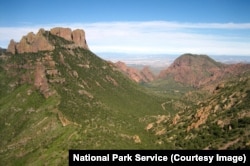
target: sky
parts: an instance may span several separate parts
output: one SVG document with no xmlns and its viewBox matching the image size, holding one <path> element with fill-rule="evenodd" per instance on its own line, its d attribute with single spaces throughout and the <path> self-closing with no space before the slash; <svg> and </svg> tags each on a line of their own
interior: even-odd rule
<svg viewBox="0 0 250 166">
<path fill-rule="evenodd" d="M 96 54 L 105 55 L 109 53 L 118 56 L 122 53 L 131 55 L 176 54 L 191 53 L 213 55 L 239 55 L 250 56 L 250 0 L 104 0 L 41 0 L 37 1 L 33 0 L 9 0 L 0 2 L 0 47 L 7 48 L 10 40 L 20 41 L 21 37 L 31 31 L 35 33 L 41 28 L 48 30 L 54 27 L 68 27 L 72 29 L 83 29 L 86 34 L 86 39 L 90 49 Z"/>
</svg>

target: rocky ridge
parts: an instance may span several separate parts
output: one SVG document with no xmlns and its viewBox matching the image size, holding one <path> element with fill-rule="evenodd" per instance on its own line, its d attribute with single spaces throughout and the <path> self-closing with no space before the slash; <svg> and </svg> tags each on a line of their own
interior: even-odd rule
<svg viewBox="0 0 250 166">
<path fill-rule="evenodd" d="M 119 61 L 114 64 L 114 65 L 122 72 L 126 75 L 132 80 L 138 83 L 145 82 L 150 82 L 154 80 L 155 80 L 156 77 L 154 75 L 150 70 L 151 69 L 147 66 L 145 67 L 140 71 L 132 67 L 128 67 L 124 62 Z"/>
<path fill-rule="evenodd" d="M 50 34 L 55 35 L 63 38 L 68 41 L 72 42 L 71 46 L 70 44 L 64 47 L 81 47 L 87 49 L 88 49 L 88 47 L 85 36 L 85 32 L 83 30 L 77 29 L 72 31 L 70 28 L 65 28 L 57 27 L 52 29 L 48 32 L 43 29 L 40 29 L 36 35 L 32 32 L 28 33 L 25 37 L 24 35 L 20 41 L 21 42 L 16 42 L 12 39 L 9 44 L 7 51 L 13 54 L 28 53 L 30 52 L 35 53 L 39 51 L 51 51 L 55 49 L 55 47 L 52 42 L 48 40 Z"/>
</svg>

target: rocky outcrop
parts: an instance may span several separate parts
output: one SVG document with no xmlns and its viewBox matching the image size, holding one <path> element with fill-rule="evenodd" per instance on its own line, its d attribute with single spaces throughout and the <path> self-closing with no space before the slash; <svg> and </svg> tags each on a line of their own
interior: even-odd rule
<svg viewBox="0 0 250 166">
<path fill-rule="evenodd" d="M 23 37 L 19 43 L 16 43 L 12 40 L 10 43 L 7 51 L 13 53 L 21 53 L 32 52 L 34 53 L 40 51 L 50 51 L 54 49 L 54 46 L 51 44 L 49 42 L 44 35 L 45 32 L 44 29 L 40 29 L 38 33 L 36 34 L 35 34 L 32 32 L 28 33 L 25 37 L 24 35 Z"/>
<path fill-rule="evenodd" d="M 136 82 L 140 82 L 141 80 L 141 78 L 138 70 L 135 69 L 127 66 L 126 65 L 124 62 L 119 61 L 115 63 L 115 66 L 122 72 L 126 75 L 132 80 Z"/>
<path fill-rule="evenodd" d="M 38 58 L 36 61 L 34 69 L 34 87 L 40 91 L 46 99 L 47 98 L 51 96 L 57 92 L 49 85 L 56 83 L 57 84 L 62 84 L 65 82 L 65 78 L 61 77 L 61 73 L 59 71 L 56 67 L 56 63 L 53 59 L 51 55 L 47 54 L 42 58 Z"/>
<path fill-rule="evenodd" d="M 44 35 L 43 35 L 45 31 L 42 29 L 40 29 L 38 33 L 36 35 L 32 32 L 28 33 L 27 35 L 22 37 L 21 41 L 18 43 L 14 42 L 14 40 L 11 40 L 10 45 L 9 43 L 8 50 L 6 51 L 13 53 L 13 54 L 17 53 L 34 52 L 49 50 L 53 50 L 54 48 L 54 46 L 50 44 L 48 40 L 46 39 Z"/>
<path fill-rule="evenodd" d="M 88 49 L 88 47 L 85 36 L 85 32 L 83 30 L 79 29 L 77 29 L 73 31 L 69 28 L 65 28 L 57 27 L 50 30 L 50 32 L 51 34 L 56 35 L 65 39 L 66 40 L 71 41 L 76 45 L 74 46 L 81 47 L 87 49 Z"/>
<path fill-rule="evenodd" d="M 43 94 L 45 98 L 47 98 L 53 94 L 52 91 L 51 92 L 49 86 L 46 76 L 45 69 L 44 65 L 40 62 L 37 62 L 36 65 L 34 76 L 34 86 L 38 89 L 39 89 L 42 94 Z"/>
<path fill-rule="evenodd" d="M 54 50 L 55 46 L 49 41 L 48 35 L 50 34 L 58 36 L 64 38 L 65 40 L 72 41 L 72 44 L 66 46 L 64 47 L 71 48 L 81 47 L 87 49 L 88 49 L 87 43 L 86 42 L 85 33 L 83 30 L 77 29 L 73 31 L 69 28 L 63 28 L 57 27 L 59 28 L 54 28 L 49 31 L 51 32 L 45 32 L 45 30 L 41 28 L 37 34 L 35 34 L 32 32 L 28 33 L 25 37 L 24 35 L 20 41 L 21 42 L 16 42 L 13 40 L 10 41 L 7 51 L 13 54 L 18 53 L 29 53 L 27 52 L 35 53 L 39 51 L 50 51 Z"/>
<path fill-rule="evenodd" d="M 72 41 L 72 37 L 71 34 L 72 32 L 70 28 L 62 28 L 56 27 L 58 28 L 54 28 L 50 30 L 50 33 L 57 36 L 61 37 L 69 41 Z"/>
<path fill-rule="evenodd" d="M 85 32 L 83 30 L 77 29 L 73 31 L 72 34 L 72 39 L 74 43 L 78 46 L 81 46 L 87 49 L 88 49 L 88 47 L 85 36 Z"/>
<path fill-rule="evenodd" d="M 149 67 L 147 66 L 143 68 L 140 73 L 141 73 L 141 74 L 143 78 L 143 80 L 147 81 L 145 82 L 150 82 L 156 79 L 155 78 L 155 77 L 153 73 L 151 72 Z"/>
<path fill-rule="evenodd" d="M 15 54 L 16 53 L 16 49 L 15 45 L 16 47 L 16 42 L 12 39 L 9 44 L 7 51 L 8 52 L 13 53 L 11 54 Z"/>
<path fill-rule="evenodd" d="M 136 82 L 149 82 L 154 80 L 155 78 L 155 77 L 151 71 L 150 71 L 149 67 L 145 67 L 140 71 L 134 68 L 130 67 L 129 67 L 123 62 L 119 61 L 115 63 L 115 66 L 122 72 L 126 75 L 132 80 Z"/>
</svg>

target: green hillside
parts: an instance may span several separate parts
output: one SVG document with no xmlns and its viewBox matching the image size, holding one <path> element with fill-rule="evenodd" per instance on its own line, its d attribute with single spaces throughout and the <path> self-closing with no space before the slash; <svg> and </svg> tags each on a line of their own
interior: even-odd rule
<svg viewBox="0 0 250 166">
<path fill-rule="evenodd" d="M 167 145 L 163 147 L 156 144 L 155 137 L 146 132 L 145 127 L 144 117 L 173 113 L 174 109 L 165 109 L 160 105 L 169 99 L 152 94 L 127 78 L 122 74 L 111 64 L 101 59 L 90 51 L 80 48 L 66 48 L 63 46 L 71 43 L 59 37 L 50 34 L 50 40 L 57 48 L 50 52 L 46 51 L 35 53 L 29 53 L 10 55 L 1 58 L 0 82 L 1 86 L 0 111 L 0 161 L 7 162 L 11 164 L 29 164 L 34 165 L 53 164 L 67 163 L 67 159 L 68 149 L 152 149 L 167 148 Z"/>
<path fill-rule="evenodd" d="M 162 132 L 158 135 L 163 145 L 171 143 L 174 145 L 174 149 L 250 149 L 250 135 L 249 131 L 250 127 L 250 76 L 249 72 L 235 78 L 231 78 L 231 79 L 220 83 L 215 89 L 212 94 L 207 93 L 207 96 L 204 96 L 204 92 L 200 91 L 193 91 L 185 94 L 182 99 L 194 104 L 187 105 L 184 109 L 180 109 L 178 113 L 170 117 L 169 120 L 164 123 L 159 123 L 152 119 L 148 121 L 149 131 L 155 134 L 160 131 L 168 131 L 166 132 Z"/>
</svg>

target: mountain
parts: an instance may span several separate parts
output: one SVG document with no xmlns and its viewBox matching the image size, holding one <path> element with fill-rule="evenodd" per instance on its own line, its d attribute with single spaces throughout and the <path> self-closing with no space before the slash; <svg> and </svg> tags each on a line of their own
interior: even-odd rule
<svg viewBox="0 0 250 166">
<path fill-rule="evenodd" d="M 132 80 L 138 83 L 146 82 L 150 82 L 154 80 L 155 80 L 156 77 L 155 76 L 150 70 L 147 66 L 142 69 L 141 71 L 132 67 L 128 67 L 124 62 L 119 61 L 113 64 Z"/>
<path fill-rule="evenodd" d="M 48 31 L 42 29 L 36 34 L 30 33 L 22 38 L 20 42 L 11 41 L 8 48 L 8 52 L 4 56 L 0 56 L 0 140 L 0 161 L 9 165 L 58 165 L 67 164 L 68 149 L 154 149 L 161 148 L 154 142 L 158 137 L 149 135 L 145 130 L 145 124 L 144 117 L 159 115 L 164 112 L 173 113 L 175 110 L 164 110 L 161 105 L 167 98 L 154 95 L 126 77 L 115 65 L 100 58 L 90 51 L 87 46 L 83 30 L 72 31 L 67 28 L 54 28 Z"/>
<path fill-rule="evenodd" d="M 167 79 L 170 77 L 176 81 L 177 82 L 195 87 L 202 87 L 208 85 L 215 84 L 226 78 L 239 75 L 245 72 L 250 70 L 250 64 L 225 64 L 217 62 L 208 56 L 206 55 L 186 54 L 184 54 L 179 57 L 166 69 L 160 72 L 158 79 Z"/>
<path fill-rule="evenodd" d="M 250 73 L 247 66 L 243 64 L 228 66 L 214 61 L 207 56 L 193 55 L 184 55 L 177 59 L 163 78 L 147 83 L 140 84 L 128 78 L 121 68 L 128 70 L 126 66 L 120 62 L 120 67 L 113 63 L 104 60 L 91 52 L 87 44 L 84 31 L 57 27 L 48 31 L 41 28 L 37 34 L 31 32 L 22 38 L 20 42 L 11 41 L 7 51 L 0 58 L 0 161 L 8 165 L 68 165 L 68 149 L 249 149 L 249 131 L 250 123 L 249 119 Z M 218 75 L 217 71 L 224 71 L 223 78 L 213 82 L 213 90 L 209 93 L 199 88 L 193 88 L 191 83 L 198 83 L 196 76 L 202 80 L 200 85 L 204 86 L 209 82 L 203 81 Z M 184 71 L 195 81 L 189 81 Z M 140 72 L 148 75 L 147 68 Z M 178 71 L 179 67 L 184 67 L 183 71 Z M 179 83 L 182 79 L 189 82 Z M 149 85 L 154 85 L 154 89 Z"/>
</svg>

